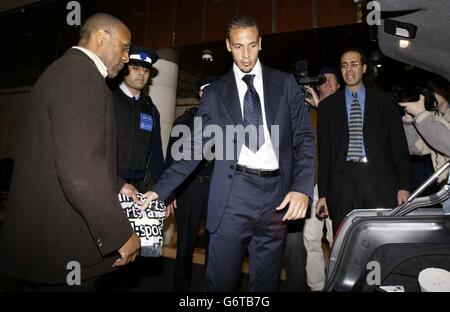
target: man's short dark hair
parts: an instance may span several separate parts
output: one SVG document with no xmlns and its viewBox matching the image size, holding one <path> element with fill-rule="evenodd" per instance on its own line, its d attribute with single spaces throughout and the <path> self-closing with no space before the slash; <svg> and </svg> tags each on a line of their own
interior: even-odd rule
<svg viewBox="0 0 450 312">
<path fill-rule="evenodd" d="M 115 26 L 119 24 L 123 24 L 119 19 L 111 15 L 104 13 L 98 13 L 91 16 L 85 21 L 80 30 L 80 39 L 87 40 L 92 33 L 99 29 L 103 29 L 111 33 Z"/>
<path fill-rule="evenodd" d="M 351 47 L 346 49 L 342 52 L 341 57 L 345 54 L 349 52 L 355 52 L 359 54 L 360 54 L 361 58 L 361 63 L 363 64 L 367 64 L 367 59 L 365 53 L 362 49 L 356 48 Z"/>
<path fill-rule="evenodd" d="M 235 17 L 233 20 L 232 19 L 228 25 L 227 32 L 227 39 L 231 38 L 230 37 L 230 34 L 232 30 L 240 28 L 252 27 L 256 27 L 258 31 L 258 34 L 260 34 L 259 27 L 256 21 L 252 17 L 246 16 L 237 16 L 239 17 Z"/>
</svg>

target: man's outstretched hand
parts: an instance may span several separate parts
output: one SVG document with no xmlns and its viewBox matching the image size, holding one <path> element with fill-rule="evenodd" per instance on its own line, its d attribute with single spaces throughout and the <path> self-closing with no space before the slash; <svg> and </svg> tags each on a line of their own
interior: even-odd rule
<svg viewBox="0 0 450 312">
<path fill-rule="evenodd" d="M 156 200 L 159 198 L 158 194 L 152 191 L 149 191 L 144 194 L 147 198 L 139 207 L 140 209 L 144 210 L 150 205 L 151 201 Z"/>
<path fill-rule="evenodd" d="M 293 220 L 300 219 L 305 217 L 308 206 L 308 196 L 302 193 L 298 192 L 289 192 L 285 197 L 283 201 L 275 210 L 281 210 L 285 208 L 289 204 L 288 210 L 284 216 L 282 221 L 289 220 Z"/>
</svg>

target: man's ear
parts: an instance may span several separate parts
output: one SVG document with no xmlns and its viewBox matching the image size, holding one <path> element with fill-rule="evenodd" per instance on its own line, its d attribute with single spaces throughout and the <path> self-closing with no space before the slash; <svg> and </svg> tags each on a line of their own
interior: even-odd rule
<svg viewBox="0 0 450 312">
<path fill-rule="evenodd" d="M 231 44 L 229 40 L 230 39 L 226 39 L 226 43 L 227 49 L 230 53 L 231 51 Z"/>
<path fill-rule="evenodd" d="M 363 73 L 366 73 L 367 69 L 367 64 L 363 64 Z"/>
<path fill-rule="evenodd" d="M 97 29 L 94 34 L 96 42 L 98 46 L 103 46 L 104 43 L 106 39 L 107 33 L 102 29 Z"/>
<path fill-rule="evenodd" d="M 259 46 L 259 51 L 262 50 L 262 46 L 261 41 L 262 43 L 262 38 L 260 35 L 259 40 L 259 44 L 258 42 Z"/>
</svg>

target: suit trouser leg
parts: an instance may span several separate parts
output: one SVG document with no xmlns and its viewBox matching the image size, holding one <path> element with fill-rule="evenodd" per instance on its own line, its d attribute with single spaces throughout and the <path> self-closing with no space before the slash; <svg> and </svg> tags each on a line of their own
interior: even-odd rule
<svg viewBox="0 0 450 312">
<path fill-rule="evenodd" d="M 336 229 L 348 213 L 355 209 L 369 209 L 385 207 L 386 208 L 391 208 L 396 206 L 396 196 L 397 190 L 390 188 L 381 190 L 377 188 L 372 175 L 370 165 L 371 164 L 346 162 L 344 169 L 343 192 L 343 198 L 339 216 L 335 228 Z M 386 181 L 388 184 L 390 181 Z"/>
<path fill-rule="evenodd" d="M 334 226 L 334 230 L 336 231 L 348 213 L 355 209 L 359 209 L 366 208 L 365 194 L 367 189 L 375 192 L 371 185 L 371 177 L 368 164 L 360 163 L 346 162 L 344 168 L 342 188 L 342 197 L 341 206 L 336 213 L 336 217 L 333 218 Z"/>
<path fill-rule="evenodd" d="M 192 182 L 180 196 L 177 201 L 178 207 L 176 211 L 177 237 L 177 249 L 175 269 L 174 275 L 173 290 L 184 292 L 189 291 L 192 267 L 192 259 L 198 235 L 200 224 L 204 213 L 204 209 L 207 205 L 207 200 L 209 184 L 203 184 Z"/>
<path fill-rule="evenodd" d="M 280 177 L 265 177 L 236 173 L 222 220 L 217 230 L 210 234 L 209 255 L 207 270 L 207 291 L 235 291 L 240 277 L 242 262 L 247 248 L 249 252 L 250 268 L 250 278 L 249 291 L 278 291 L 279 278 L 284 240 L 286 235 L 286 227 L 282 222 L 282 218 L 285 212 L 277 213 L 275 209 L 283 199 L 283 195 Z"/>
</svg>

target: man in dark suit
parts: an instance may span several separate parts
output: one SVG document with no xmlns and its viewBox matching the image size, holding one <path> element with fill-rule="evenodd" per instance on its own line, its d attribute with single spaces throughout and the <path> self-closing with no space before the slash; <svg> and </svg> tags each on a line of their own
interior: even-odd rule
<svg viewBox="0 0 450 312">
<path fill-rule="evenodd" d="M 202 97 L 193 136 L 191 151 L 201 151 L 209 148 L 211 133 L 214 137 L 215 163 L 209 194 L 207 228 L 210 233 L 209 256 L 206 277 L 206 287 L 208 291 L 234 291 L 238 283 L 243 259 L 248 249 L 250 264 L 250 280 L 249 287 L 251 291 L 274 291 L 278 290 L 283 245 L 286 234 L 286 220 L 304 218 L 308 204 L 308 199 L 312 198 L 314 178 L 314 136 L 307 107 L 304 103 L 300 90 L 293 76 L 261 65 L 258 56 L 261 45 L 261 38 L 256 22 L 249 17 L 239 17 L 230 22 L 226 44 L 234 59 L 233 69 L 206 89 Z M 201 160 L 198 154 L 193 155 L 183 148 L 183 160 L 176 161 L 162 176 L 149 195 L 151 199 L 159 197 L 165 199 L 194 170 Z M 286 214 L 280 213 L 287 205 Z"/>
<path fill-rule="evenodd" d="M 375 90 L 364 86 L 363 76 L 367 69 L 366 59 L 363 52 L 357 49 L 347 49 L 341 56 L 341 73 L 346 84 L 345 90 L 340 91 L 328 97 L 320 103 L 318 115 L 319 149 L 319 173 L 318 177 L 319 199 L 316 209 L 318 214 L 322 216 L 330 214 L 334 224 L 333 229 L 337 229 L 347 213 L 358 208 L 391 208 L 406 201 L 409 195 L 409 158 L 405 135 L 402 126 L 398 107 L 393 103 L 390 95 L 379 90 Z"/>
<path fill-rule="evenodd" d="M 117 197 L 119 191 L 127 195 L 135 191 L 129 184 L 121 189 L 117 183 L 116 150 L 112 95 L 105 83 L 105 76 L 114 77 L 128 61 L 128 52 L 131 36 L 127 27 L 119 20 L 109 15 L 100 13 L 90 17 L 81 28 L 79 45 L 70 49 L 44 72 L 32 90 L 30 101 L 24 116 L 22 133 L 12 185 L 8 213 L 5 220 L 0 245 L 0 268 L 2 274 L 23 280 L 21 290 L 49 291 L 98 290 L 100 276 L 135 259 L 140 246 L 140 240 L 133 232 L 129 222 L 122 210 Z M 80 281 L 81 285 L 74 287 L 69 286 Z"/>
</svg>

